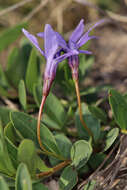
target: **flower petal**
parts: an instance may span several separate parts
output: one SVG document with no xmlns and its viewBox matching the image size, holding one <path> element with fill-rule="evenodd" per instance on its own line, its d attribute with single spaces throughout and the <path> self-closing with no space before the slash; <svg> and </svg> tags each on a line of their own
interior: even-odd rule
<svg viewBox="0 0 127 190">
<path fill-rule="evenodd" d="M 44 38 L 44 32 L 39 32 L 41 33 L 37 33 L 37 36 L 43 38 Z"/>
<path fill-rule="evenodd" d="M 58 47 L 59 47 L 57 38 L 55 32 L 49 24 L 46 24 L 44 31 L 44 44 L 46 57 L 49 58 L 50 56 L 50 59 L 53 58 L 58 49 Z"/>
<path fill-rule="evenodd" d="M 60 46 L 61 47 L 66 50 L 67 49 L 69 49 L 66 42 L 62 36 L 57 32 L 56 33 L 56 37 L 57 35 L 58 42 Z"/>
<path fill-rule="evenodd" d="M 45 56 L 44 52 L 43 51 L 39 46 L 39 44 L 37 38 L 33 35 L 28 32 L 28 31 L 23 28 L 22 31 L 24 34 L 32 43 L 43 56 Z"/>
<path fill-rule="evenodd" d="M 70 52 L 72 51 L 69 52 L 64 54 L 60 56 L 55 59 L 56 62 L 61 62 L 65 59 L 73 55 L 78 55 L 79 53 L 78 51 L 74 51 Z"/>
<path fill-rule="evenodd" d="M 92 52 L 91 51 L 83 50 L 79 50 L 79 53 L 88 54 L 92 54 Z"/>
<path fill-rule="evenodd" d="M 80 19 L 82 20 L 80 22 L 71 35 L 69 39 L 69 41 L 72 41 L 76 43 L 80 38 L 82 35 L 84 31 L 84 19 Z"/>
<path fill-rule="evenodd" d="M 85 34 L 84 34 L 77 44 L 78 49 L 79 48 L 89 41 L 89 40 L 94 39 L 98 39 L 100 37 L 94 36 L 88 36 L 88 33 L 87 33 Z"/>
<path fill-rule="evenodd" d="M 88 40 L 95 39 L 99 38 L 95 36 L 90 36 L 89 38 L 89 34 L 92 30 L 93 29 L 99 25 L 100 24 L 104 22 L 106 20 L 103 19 L 101 20 L 95 24 L 82 36 L 77 43 L 78 48 L 85 44 Z"/>
</svg>

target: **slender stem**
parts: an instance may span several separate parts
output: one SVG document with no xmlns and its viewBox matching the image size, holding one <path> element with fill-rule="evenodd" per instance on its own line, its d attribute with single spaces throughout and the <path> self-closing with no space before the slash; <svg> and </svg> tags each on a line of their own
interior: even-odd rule
<svg viewBox="0 0 127 190">
<path fill-rule="evenodd" d="M 80 94 L 79 89 L 78 80 L 74 80 L 76 92 L 77 98 L 78 103 L 79 111 L 80 120 L 82 124 L 88 133 L 90 137 L 91 136 L 93 140 L 93 135 L 91 131 L 87 126 L 83 119 L 82 109 L 81 105 Z"/>
<path fill-rule="evenodd" d="M 45 101 L 47 96 L 43 96 L 40 107 L 38 116 L 37 125 L 37 136 L 39 144 L 42 150 L 46 153 L 47 152 L 48 154 L 48 152 L 42 144 L 40 134 L 40 128 L 41 118 L 42 114 Z"/>
<path fill-rule="evenodd" d="M 56 172 L 63 168 L 64 167 L 70 164 L 72 162 L 69 160 L 65 160 L 65 161 L 59 164 L 52 168 L 52 170 L 47 172 L 43 172 L 38 174 L 37 175 L 38 178 L 43 177 L 45 177 L 51 175 Z"/>
<path fill-rule="evenodd" d="M 61 160 L 65 160 L 65 158 L 63 158 L 63 157 L 52 152 L 47 151 L 43 145 L 41 141 L 40 132 L 40 128 L 41 120 L 43 109 L 47 96 L 45 94 L 42 99 L 42 100 L 39 111 L 37 123 L 37 136 L 40 147 L 43 151 L 43 153 L 48 155 L 53 156 Z"/>
</svg>

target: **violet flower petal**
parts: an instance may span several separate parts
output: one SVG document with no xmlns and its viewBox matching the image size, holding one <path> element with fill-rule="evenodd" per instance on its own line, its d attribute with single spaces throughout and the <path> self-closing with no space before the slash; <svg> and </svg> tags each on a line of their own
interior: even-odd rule
<svg viewBox="0 0 127 190">
<path fill-rule="evenodd" d="M 71 51 L 73 52 L 69 52 L 62 55 L 56 58 L 55 57 L 55 61 L 59 63 L 60 62 L 61 62 L 65 59 L 69 57 L 74 55 L 78 55 L 79 53 L 79 51 L 73 51 L 75 52 Z"/>
<path fill-rule="evenodd" d="M 79 53 L 88 54 L 92 54 L 92 52 L 91 51 L 83 50 L 79 50 Z"/>
<path fill-rule="evenodd" d="M 44 57 L 45 55 L 43 51 L 39 46 L 39 44 L 37 38 L 33 35 L 28 32 L 28 31 L 23 28 L 22 31 L 24 34 L 32 43 L 38 50 Z"/>
<path fill-rule="evenodd" d="M 54 55 L 56 52 L 59 46 L 58 43 L 56 35 L 54 31 L 50 25 L 48 24 L 46 24 L 44 31 L 44 40 L 45 54 L 47 58 L 53 59 Z"/>
<path fill-rule="evenodd" d="M 56 33 L 57 39 L 60 47 L 61 47 L 66 50 L 68 49 L 69 51 L 69 49 L 66 42 L 62 36 L 57 32 Z"/>
<path fill-rule="evenodd" d="M 82 35 L 84 31 L 84 19 L 81 19 L 80 23 L 78 25 L 71 35 L 69 39 L 69 41 L 72 41 L 76 43 L 80 38 Z"/>
<path fill-rule="evenodd" d="M 89 40 L 94 39 L 98 39 L 98 37 L 96 36 L 88 36 L 88 33 L 85 33 L 78 42 L 77 45 L 78 49 L 79 48 L 89 41 Z"/>
<path fill-rule="evenodd" d="M 40 32 L 36 34 L 38 35 L 36 36 L 43 38 L 44 38 L 44 32 Z"/>
<path fill-rule="evenodd" d="M 103 19 L 99 21 L 91 27 L 90 28 L 79 40 L 77 43 L 78 48 L 85 44 L 88 40 L 95 39 L 99 38 L 95 36 L 90 36 L 89 38 L 89 33 L 96 27 L 105 21 L 104 19 Z"/>
</svg>

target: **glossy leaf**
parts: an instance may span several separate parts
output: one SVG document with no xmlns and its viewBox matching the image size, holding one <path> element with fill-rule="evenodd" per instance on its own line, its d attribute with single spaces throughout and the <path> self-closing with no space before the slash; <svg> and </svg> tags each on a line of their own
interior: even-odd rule
<svg viewBox="0 0 127 190">
<path fill-rule="evenodd" d="M 82 167 L 86 164 L 90 157 L 92 153 L 92 148 L 89 142 L 88 142 L 84 140 L 80 140 L 76 142 L 75 142 L 72 147 L 71 150 L 71 155 L 72 165 L 78 169 Z"/>
<path fill-rule="evenodd" d="M 34 141 L 32 141 L 28 139 L 24 139 L 20 144 L 18 148 L 18 153 L 17 157 L 19 162 L 22 162 L 26 164 L 29 171 L 31 175 L 34 175 L 35 174 L 36 166 L 36 162 L 35 158 L 36 154 L 35 146 L 33 142 Z"/>
<path fill-rule="evenodd" d="M 26 72 L 25 83 L 26 81 L 26 86 L 29 92 L 32 93 L 33 93 L 33 87 L 34 83 L 37 83 L 39 74 L 38 69 L 38 65 L 36 52 L 34 48 L 33 48 L 30 54 L 30 55 L 27 68 Z"/>
<path fill-rule="evenodd" d="M 105 141 L 105 146 L 103 151 L 104 153 L 107 149 L 108 151 L 108 147 L 109 149 L 114 142 L 118 136 L 119 134 L 119 129 L 118 128 L 114 128 L 112 129 L 107 133 Z"/>
<path fill-rule="evenodd" d="M 21 163 L 18 168 L 17 171 L 16 176 L 15 189 L 18 190 L 32 190 L 32 182 L 30 176 L 30 175 L 27 168 L 25 164 Z"/>
<path fill-rule="evenodd" d="M 26 92 L 25 85 L 23 80 L 20 80 L 18 88 L 19 96 L 19 100 L 24 110 L 26 110 L 26 105 L 27 107 L 26 103 L 27 105 L 26 100 Z"/>
<path fill-rule="evenodd" d="M 27 24 L 26 23 L 22 23 L 18 25 L 17 25 L 2 32 L 0 36 L 0 43 L 1 41 L 0 46 L 0 51 L 1 51 L 7 47 L 19 37 L 22 33 L 21 29 L 25 27 L 26 27 Z"/>
<path fill-rule="evenodd" d="M 120 93 L 113 89 L 112 88 L 109 92 L 109 102 L 113 112 L 116 123 L 120 126 L 121 129 L 127 129 L 127 104 L 124 98 Z"/>
<path fill-rule="evenodd" d="M 33 140 L 36 144 L 38 147 L 38 142 L 36 132 L 37 128 L 36 130 L 37 123 L 36 119 L 32 117 L 27 114 L 25 114 L 21 112 L 12 112 L 11 115 L 11 119 L 14 126 L 21 134 L 24 138 L 27 138 Z M 41 124 L 40 135 L 42 140 L 42 144 L 46 147 L 45 148 L 52 152 L 59 154 L 59 150 L 57 146 L 57 144 L 53 135 L 50 131 L 45 125 Z"/>
<path fill-rule="evenodd" d="M 76 170 L 71 166 L 69 166 L 65 168 L 62 173 L 60 177 L 59 182 L 60 190 L 69 190 L 73 189 L 73 187 L 77 184 L 78 178 Z"/>
<path fill-rule="evenodd" d="M 9 190 L 8 186 L 3 177 L 1 175 L 0 178 L 0 189 L 3 190 Z"/>
</svg>

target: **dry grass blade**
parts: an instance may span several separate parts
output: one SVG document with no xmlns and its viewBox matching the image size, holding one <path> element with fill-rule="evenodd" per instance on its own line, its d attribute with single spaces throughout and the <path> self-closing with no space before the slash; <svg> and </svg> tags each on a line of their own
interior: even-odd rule
<svg viewBox="0 0 127 190">
<path fill-rule="evenodd" d="M 25 5 L 25 4 L 30 2 L 34 0 L 24 0 L 11 6 L 5 9 L 0 12 L 0 16 L 2 16 L 12 11 L 13 11 L 18 8 Z"/>
<path fill-rule="evenodd" d="M 28 21 L 37 13 L 45 6 L 46 6 L 46 4 L 50 1 L 52 0 L 42 0 L 39 5 L 37 5 L 26 17 L 22 20 L 27 22 Z"/>
<path fill-rule="evenodd" d="M 114 13 L 110 11 L 106 11 L 108 16 L 113 19 L 120 22 L 125 22 L 126 24 L 127 20 L 127 16 L 123 16 L 119 14 Z"/>
</svg>

